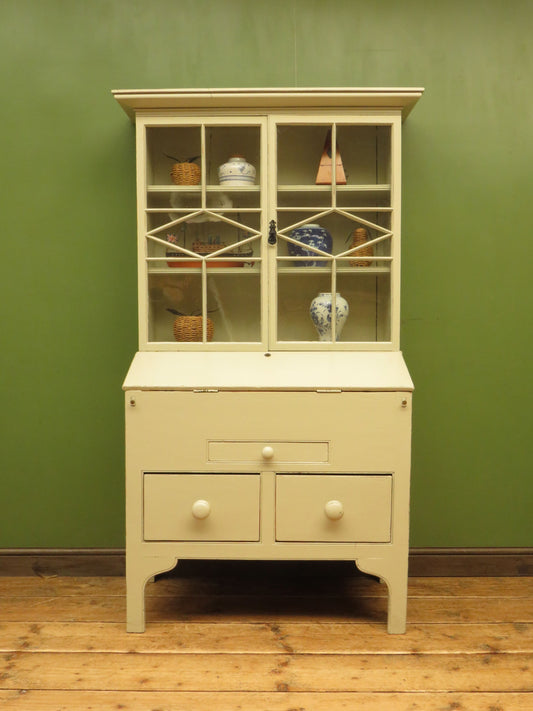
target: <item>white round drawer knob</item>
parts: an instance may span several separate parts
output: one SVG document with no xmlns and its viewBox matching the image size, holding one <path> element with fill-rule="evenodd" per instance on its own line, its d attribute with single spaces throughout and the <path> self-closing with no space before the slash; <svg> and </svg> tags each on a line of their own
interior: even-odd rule
<svg viewBox="0 0 533 711">
<path fill-rule="evenodd" d="M 343 505 L 340 501 L 336 500 L 329 500 L 325 505 L 324 510 L 327 517 L 331 520 L 338 520 L 342 518 L 344 514 L 344 510 Z"/>
<path fill-rule="evenodd" d="M 262 455 L 263 459 L 269 460 L 273 458 L 274 456 L 274 449 L 270 446 L 265 446 L 262 450 Z"/>
<path fill-rule="evenodd" d="M 210 513 L 211 509 L 209 502 L 205 500 L 198 500 L 193 503 L 192 508 L 192 514 L 194 518 L 199 519 L 204 519 L 208 517 Z"/>
</svg>

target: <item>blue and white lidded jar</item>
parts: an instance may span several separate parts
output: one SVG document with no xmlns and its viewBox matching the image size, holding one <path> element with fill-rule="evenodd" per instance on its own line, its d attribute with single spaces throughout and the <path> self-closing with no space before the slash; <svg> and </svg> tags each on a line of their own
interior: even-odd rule
<svg viewBox="0 0 533 711">
<path fill-rule="evenodd" d="M 294 229 L 290 236 L 305 245 L 316 248 L 328 253 L 332 253 L 332 236 L 326 229 L 317 224 L 306 224 Z M 327 265 L 327 261 L 320 259 L 318 254 L 302 246 L 288 242 L 288 251 L 290 256 L 304 256 L 315 257 L 311 260 L 301 260 L 295 261 L 295 266 L 304 266 L 309 267 L 316 266 L 318 267 Z"/>
<path fill-rule="evenodd" d="M 254 166 L 246 161 L 242 155 L 234 155 L 229 158 L 227 162 L 221 165 L 218 170 L 219 180 L 219 184 L 227 186 L 241 186 L 254 185 L 256 177 L 256 170 Z"/>
<path fill-rule="evenodd" d="M 322 292 L 312 300 L 310 307 L 310 315 L 319 337 L 319 341 L 332 341 L 332 293 Z M 336 340 L 339 340 L 342 331 L 349 313 L 349 305 L 345 298 L 337 292 L 335 297 L 336 313 Z"/>
</svg>

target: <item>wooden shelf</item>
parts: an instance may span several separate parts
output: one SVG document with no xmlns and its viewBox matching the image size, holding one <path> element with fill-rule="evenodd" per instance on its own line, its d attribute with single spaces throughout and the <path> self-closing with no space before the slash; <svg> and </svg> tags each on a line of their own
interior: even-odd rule
<svg viewBox="0 0 533 711">
<path fill-rule="evenodd" d="M 208 267 L 207 270 L 209 276 L 220 274 L 242 276 L 246 274 L 260 275 L 260 269 L 259 264 L 252 267 L 248 266 L 230 267 Z M 201 262 L 198 267 L 148 267 L 148 275 L 163 274 L 191 274 L 191 272 L 200 276 L 201 274 Z M 259 258 L 256 258 L 249 261 L 255 261 Z"/>
<path fill-rule="evenodd" d="M 304 275 L 331 274 L 331 269 L 328 267 L 300 267 L 292 266 L 290 267 L 278 267 L 278 274 L 291 274 Z M 360 274 L 390 274 L 391 270 L 390 267 L 348 267 L 337 267 L 336 272 L 338 274 Z"/>
<path fill-rule="evenodd" d="M 150 193 L 156 192 L 163 193 L 184 193 L 201 194 L 202 190 L 202 185 L 197 185 L 191 186 L 187 185 L 157 184 L 149 184 L 146 191 Z M 206 191 L 212 193 L 241 193 L 245 192 L 249 193 L 260 192 L 260 185 L 236 186 L 206 185 Z"/>
<path fill-rule="evenodd" d="M 167 207 L 145 208 L 145 213 L 150 214 L 183 213 L 184 215 L 205 209 L 200 207 L 181 207 L 165 206 Z M 261 213 L 261 208 L 259 207 L 246 208 L 238 207 L 206 207 L 205 210 L 214 213 L 218 213 L 222 214 L 231 213 L 237 214 L 242 213 Z"/>
<path fill-rule="evenodd" d="M 146 192 L 185 193 L 201 194 L 202 190 L 202 185 L 196 185 L 192 186 L 186 185 L 160 184 L 149 184 Z M 278 186 L 278 192 L 305 193 L 331 193 L 332 185 L 298 184 L 284 184 Z M 349 193 L 355 192 L 376 193 L 388 193 L 391 189 L 391 184 L 375 184 L 355 185 L 339 185 L 335 186 L 336 192 Z M 260 185 L 236 186 L 210 185 L 205 186 L 206 191 L 215 193 L 219 192 L 224 193 L 260 192 Z"/>
<path fill-rule="evenodd" d="M 332 189 L 332 185 L 300 184 L 283 184 L 278 186 L 278 192 L 296 192 L 329 193 Z M 388 184 L 369 184 L 361 185 L 355 184 L 351 185 L 338 185 L 334 187 L 339 192 L 377 192 L 382 193 L 390 191 L 392 185 Z"/>
</svg>

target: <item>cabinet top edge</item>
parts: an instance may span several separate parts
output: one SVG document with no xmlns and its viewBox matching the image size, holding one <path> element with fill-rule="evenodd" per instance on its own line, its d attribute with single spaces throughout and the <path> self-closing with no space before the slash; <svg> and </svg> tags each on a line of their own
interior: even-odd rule
<svg viewBox="0 0 533 711">
<path fill-rule="evenodd" d="M 209 108 L 216 109 L 241 108 L 245 109 L 320 108 L 394 109 L 401 111 L 402 119 L 406 118 L 424 91 L 424 88 L 387 88 L 367 87 L 363 88 L 332 87 L 328 88 L 237 88 L 179 89 L 127 89 L 113 90 L 112 94 L 133 121 L 136 111 L 177 109 L 176 110 Z"/>
</svg>

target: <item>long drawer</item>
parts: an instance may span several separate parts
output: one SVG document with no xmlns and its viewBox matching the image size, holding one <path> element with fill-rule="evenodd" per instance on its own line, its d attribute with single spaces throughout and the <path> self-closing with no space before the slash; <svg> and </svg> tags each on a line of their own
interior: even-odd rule
<svg viewBox="0 0 533 711">
<path fill-rule="evenodd" d="M 309 441 L 303 442 L 266 440 L 258 441 L 231 440 L 227 441 L 208 441 L 208 460 L 215 462 L 254 462 L 262 464 L 267 463 L 277 464 L 294 462 L 301 463 L 327 463 L 329 458 L 329 443 L 324 441 L 320 442 Z"/>
</svg>

